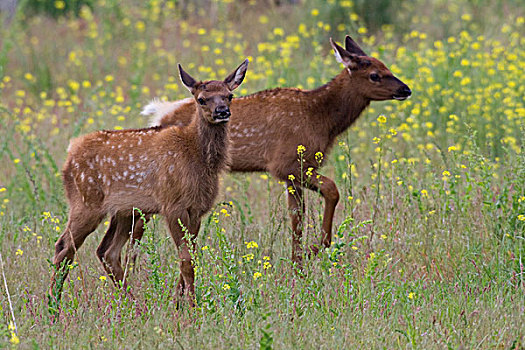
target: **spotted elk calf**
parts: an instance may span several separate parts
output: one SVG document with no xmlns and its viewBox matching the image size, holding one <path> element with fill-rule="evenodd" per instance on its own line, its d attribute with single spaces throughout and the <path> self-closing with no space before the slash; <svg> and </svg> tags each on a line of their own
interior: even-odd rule
<svg viewBox="0 0 525 350">
<path fill-rule="evenodd" d="M 337 61 L 344 65 L 343 71 L 326 84 L 313 90 L 306 90 L 291 88 L 277 88 L 234 99 L 231 106 L 233 114 L 231 122 L 231 171 L 243 172 L 268 171 L 276 178 L 286 182 L 287 187 L 295 189 L 294 193 L 288 193 L 288 203 L 293 233 L 292 260 L 299 263 L 302 257 L 301 244 L 303 225 L 304 201 L 301 187 L 320 192 L 325 199 L 325 203 L 320 242 L 311 246 L 310 251 L 317 254 L 319 247 L 329 247 L 331 243 L 331 234 L 334 212 L 339 199 L 339 192 L 333 180 L 317 173 L 321 158 L 314 156 L 319 152 L 325 155 L 331 148 L 337 136 L 346 130 L 355 122 L 371 101 L 404 100 L 412 94 L 409 87 L 393 75 L 381 61 L 366 54 L 350 37 L 346 36 L 344 49 L 330 39 Z M 188 124 L 196 107 L 193 101 L 188 99 L 175 102 L 154 102 L 145 108 L 143 114 L 153 114 L 153 124 L 163 126 Z M 302 166 L 298 161 L 297 148 L 300 144 L 305 147 Z M 142 234 L 142 228 L 138 226 L 133 235 L 138 239 Z M 308 168 L 312 169 L 308 175 L 304 173 Z M 289 175 L 294 175 L 295 180 L 290 180 Z M 303 183 L 298 179 L 307 179 Z"/>
<path fill-rule="evenodd" d="M 196 103 L 191 121 L 187 126 L 116 131 L 100 131 L 72 140 L 63 172 L 63 179 L 70 210 L 67 227 L 57 242 L 53 264 L 56 269 L 50 290 L 50 301 L 59 302 L 63 280 L 76 252 L 90 233 L 94 231 L 107 214 L 111 215 L 110 226 L 96 252 L 106 271 L 118 286 L 123 279 L 124 273 L 121 263 L 121 251 L 131 234 L 134 208 L 138 208 L 147 216 L 160 212 L 165 217 L 172 237 L 179 251 L 180 269 L 179 292 L 188 296 L 191 303 L 194 292 L 194 272 L 190 250 L 194 248 L 194 240 L 199 230 L 201 218 L 211 207 L 217 195 L 219 174 L 226 166 L 229 144 L 227 123 L 230 118 L 230 106 L 233 91 L 243 82 L 249 61 L 245 60 L 235 71 L 222 81 L 197 82 L 179 66 L 180 78 L 192 94 Z M 191 236 L 187 239 L 185 227 Z"/>
</svg>

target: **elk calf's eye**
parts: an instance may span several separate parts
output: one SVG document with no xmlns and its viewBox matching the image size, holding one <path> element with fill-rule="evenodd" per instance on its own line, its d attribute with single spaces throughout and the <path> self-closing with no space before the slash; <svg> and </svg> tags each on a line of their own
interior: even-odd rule
<svg viewBox="0 0 525 350">
<path fill-rule="evenodd" d="M 198 102 L 200 105 L 204 105 L 206 104 L 206 100 L 203 98 L 198 98 Z"/>
<path fill-rule="evenodd" d="M 380 80 L 380 76 L 378 74 L 374 73 L 373 72 L 370 76 L 370 79 L 375 82 L 381 81 Z"/>
</svg>

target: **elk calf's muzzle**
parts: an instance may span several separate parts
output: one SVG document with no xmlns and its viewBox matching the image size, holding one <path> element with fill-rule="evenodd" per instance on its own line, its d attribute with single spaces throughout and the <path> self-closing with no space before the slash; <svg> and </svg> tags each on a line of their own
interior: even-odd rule
<svg viewBox="0 0 525 350">
<path fill-rule="evenodd" d="M 411 96 L 411 92 L 410 88 L 406 85 L 403 85 L 403 86 L 399 88 L 393 98 L 397 100 L 404 100 Z"/>
<path fill-rule="evenodd" d="M 225 122 L 228 121 L 231 114 L 229 107 L 224 105 L 224 106 L 217 106 L 213 114 L 213 118 L 217 121 L 221 122 Z"/>
</svg>

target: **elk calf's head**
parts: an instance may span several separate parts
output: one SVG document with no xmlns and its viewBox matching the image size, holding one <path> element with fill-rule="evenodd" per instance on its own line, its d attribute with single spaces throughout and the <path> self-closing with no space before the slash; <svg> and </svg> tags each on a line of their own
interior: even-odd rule
<svg viewBox="0 0 525 350">
<path fill-rule="evenodd" d="M 229 109 L 233 96 L 232 91 L 236 89 L 242 82 L 245 76 L 249 60 L 246 59 L 239 67 L 222 81 L 218 81 L 198 82 L 182 69 L 180 65 L 178 66 L 181 80 L 194 97 L 201 111 L 201 115 L 211 124 L 218 124 L 228 122 L 231 114 Z"/>
<path fill-rule="evenodd" d="M 377 101 L 388 100 L 392 99 L 399 100 L 404 100 L 411 96 L 411 90 L 407 85 L 393 75 L 387 67 L 379 60 L 369 56 L 352 40 L 350 36 L 346 36 L 345 45 L 346 49 L 340 46 L 331 39 L 330 42 L 334 51 L 337 60 L 347 68 L 351 78 L 359 81 L 364 97 L 370 100 Z"/>
</svg>

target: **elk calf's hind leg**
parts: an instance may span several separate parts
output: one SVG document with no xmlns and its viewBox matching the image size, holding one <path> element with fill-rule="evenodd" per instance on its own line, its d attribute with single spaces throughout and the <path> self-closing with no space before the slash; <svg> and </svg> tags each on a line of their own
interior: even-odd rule
<svg viewBox="0 0 525 350">
<path fill-rule="evenodd" d="M 318 254 L 320 247 L 330 248 L 332 238 L 332 231 L 333 219 L 336 207 L 340 197 L 337 187 L 334 181 L 327 177 L 314 172 L 310 178 L 308 185 L 308 188 L 315 191 L 319 191 L 325 200 L 325 205 L 322 225 L 321 230 L 321 239 L 317 244 L 313 244 L 310 248 L 310 254 Z"/>
<path fill-rule="evenodd" d="M 112 216 L 110 219 L 110 223 L 108 228 L 103 238 L 103 239 L 99 245 L 96 252 L 98 258 L 103 265 L 104 263 L 104 257 L 106 252 L 109 248 L 114 238 L 115 232 L 117 228 L 118 224 L 118 220 L 116 216 Z"/>
<path fill-rule="evenodd" d="M 138 255 L 138 250 L 136 249 L 142 238 L 145 230 L 145 226 L 151 217 L 151 215 L 144 215 L 144 217 L 137 215 L 135 215 L 132 229 L 133 233 L 131 238 L 131 242 L 132 250 L 126 253 L 125 262 L 127 263 L 130 259 L 130 265 L 134 267 L 135 271 L 137 268 L 136 262 Z"/>
<path fill-rule="evenodd" d="M 84 208 L 79 208 L 79 210 L 72 209 L 70 212 L 67 225 L 65 230 L 59 238 L 55 245 L 55 253 L 53 261 L 55 268 L 52 278 L 49 293 L 51 298 L 58 302 L 62 288 L 63 282 L 67 275 L 69 270 L 68 264 L 72 262 L 76 251 L 80 248 L 87 236 L 95 230 L 102 220 L 104 216 L 98 212 L 94 213 L 89 211 Z"/>
<path fill-rule="evenodd" d="M 298 183 L 286 180 L 288 195 L 288 207 L 292 228 L 292 262 L 296 263 L 300 269 L 301 268 L 303 255 L 302 248 L 302 240 L 305 206 L 302 188 Z"/>
<path fill-rule="evenodd" d="M 116 286 L 120 287 L 124 277 L 124 271 L 121 264 L 121 251 L 131 235 L 132 223 L 132 216 L 112 216 L 111 221 L 110 228 L 97 250 L 97 255 L 101 261 L 107 273 L 112 279 Z"/>
</svg>

